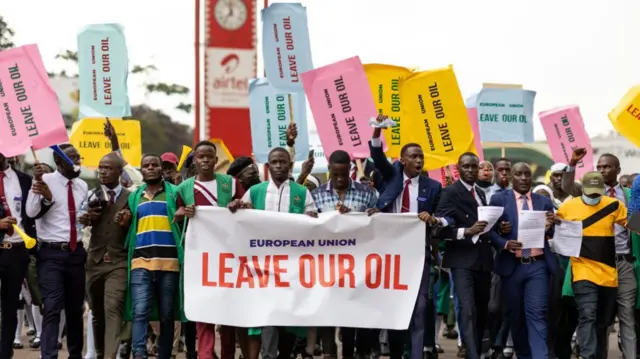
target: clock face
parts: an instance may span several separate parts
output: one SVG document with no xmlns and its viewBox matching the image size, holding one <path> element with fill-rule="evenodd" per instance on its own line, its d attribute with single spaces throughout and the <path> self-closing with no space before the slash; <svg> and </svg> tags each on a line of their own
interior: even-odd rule
<svg viewBox="0 0 640 359">
<path fill-rule="evenodd" d="M 248 11 L 246 6 L 242 0 L 218 0 L 215 5 L 214 10 L 214 17 L 217 23 L 223 28 L 227 30 L 236 30 L 242 27 L 248 19 Z"/>
</svg>

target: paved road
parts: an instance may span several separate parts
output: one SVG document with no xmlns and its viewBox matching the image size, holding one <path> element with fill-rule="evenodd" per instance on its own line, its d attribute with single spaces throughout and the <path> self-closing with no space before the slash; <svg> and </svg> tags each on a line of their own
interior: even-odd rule
<svg viewBox="0 0 640 359">
<path fill-rule="evenodd" d="M 22 341 L 25 346 L 25 349 L 15 350 L 14 355 L 14 359 L 39 359 L 40 350 L 28 348 L 28 339 L 25 332 L 25 334 Z M 448 339 L 442 338 L 440 343 L 445 352 L 446 353 L 440 355 L 440 359 L 452 359 L 456 358 L 457 348 L 457 341 Z M 622 358 L 618 350 L 615 333 L 610 336 L 610 349 L 609 358 L 614 359 Z M 64 359 L 68 358 L 68 354 L 64 348 L 59 353 L 59 358 Z M 219 350 L 220 346 L 219 341 L 216 345 L 216 350 L 219 356 Z M 177 359 L 185 359 L 184 353 L 181 353 Z M 239 355 L 239 349 L 236 354 Z M 342 358 L 340 354 L 338 358 Z"/>
</svg>

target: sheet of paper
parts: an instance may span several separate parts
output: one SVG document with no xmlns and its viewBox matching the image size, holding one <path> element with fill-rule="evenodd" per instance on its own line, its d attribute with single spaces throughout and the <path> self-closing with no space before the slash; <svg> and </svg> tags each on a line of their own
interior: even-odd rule
<svg viewBox="0 0 640 359">
<path fill-rule="evenodd" d="M 582 222 L 578 221 L 569 221 L 561 220 L 561 222 L 555 226 L 553 241 L 553 248 L 556 253 L 566 256 L 575 257 L 579 257 L 582 243 Z"/>
<path fill-rule="evenodd" d="M 518 236 L 517 240 L 522 243 L 523 249 L 544 248 L 545 233 L 546 215 L 546 211 L 533 211 L 530 210 L 526 211 L 520 211 L 518 221 Z"/>
<path fill-rule="evenodd" d="M 478 209 L 478 221 L 487 221 L 488 224 L 484 231 L 479 234 L 472 237 L 472 240 L 474 244 L 478 241 L 480 235 L 484 234 L 490 231 L 504 212 L 504 207 L 488 206 L 479 206 Z"/>
</svg>

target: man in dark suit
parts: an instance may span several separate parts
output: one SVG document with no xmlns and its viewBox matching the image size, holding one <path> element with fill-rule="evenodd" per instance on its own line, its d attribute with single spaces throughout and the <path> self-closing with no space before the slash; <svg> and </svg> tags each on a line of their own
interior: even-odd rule
<svg viewBox="0 0 640 359">
<path fill-rule="evenodd" d="M 462 339 L 467 351 L 467 359 L 479 359 L 482 351 L 482 339 L 486 323 L 491 284 L 491 274 L 493 267 L 493 255 L 491 247 L 491 237 L 487 234 L 479 235 L 486 229 L 487 221 L 478 221 L 478 207 L 487 205 L 484 191 L 476 187 L 475 183 L 478 177 L 479 165 L 479 158 L 474 153 L 465 153 L 458 159 L 459 180 L 444 189 L 436 211 L 436 217 L 451 218 L 456 225 L 436 228 L 434 234 L 440 239 L 446 241 L 442 267 L 451 269 L 455 292 L 459 300 L 460 305 L 459 322 L 461 327 Z"/>
<path fill-rule="evenodd" d="M 98 177 L 101 185 L 90 196 L 88 212 L 82 215 L 79 220 L 84 225 L 91 226 L 88 244 L 86 270 L 87 291 L 93 319 L 93 329 L 96 353 L 98 359 L 109 358 L 115 358 L 120 341 L 120 334 L 123 322 L 123 315 L 128 276 L 127 267 L 128 253 L 124 246 L 128 228 L 121 226 L 114 220 L 117 213 L 127 206 L 130 192 L 120 185 L 120 177 L 123 172 L 123 162 L 114 152 L 102 157 L 98 167 Z"/>
<path fill-rule="evenodd" d="M 446 219 L 439 220 L 432 216 L 437 206 L 442 188 L 440 183 L 423 175 L 422 171 L 424 164 L 424 154 L 421 147 L 415 143 L 406 144 L 401 150 L 401 159 L 393 164 L 389 163 L 382 149 L 382 144 L 380 139 L 381 129 L 375 128 L 370 144 L 371 158 L 382 176 L 384 190 L 380 195 L 378 205 L 378 211 L 393 213 L 416 213 L 420 219 L 426 222 L 425 231 L 425 243 L 426 247 L 425 260 L 422 279 L 419 290 L 411 321 L 409 325 L 411 359 L 423 359 L 424 337 L 429 286 L 429 263 L 432 248 L 437 258 L 437 242 L 430 247 L 431 242 L 430 227 L 440 223 L 447 225 Z M 391 359 L 401 359 L 406 336 L 403 331 L 388 330 L 389 346 Z M 435 326 L 435 322 L 427 324 Z M 430 353 L 434 354 L 434 347 Z"/>
<path fill-rule="evenodd" d="M 512 337 L 516 354 L 520 359 L 536 358 L 549 358 L 548 341 L 547 315 L 550 283 L 549 276 L 558 272 L 558 264 L 546 241 L 553 236 L 553 204 L 549 198 L 531 192 L 532 174 L 530 167 L 524 163 L 516 163 L 512 169 L 512 188 L 492 196 L 490 205 L 504 207 L 504 212 L 500 220 L 511 224 L 511 231 L 507 234 L 496 228 L 490 232 L 492 241 L 499 244 L 500 250 L 495 262 L 495 272 L 502 277 L 503 301 L 511 312 L 510 319 Z M 547 211 L 546 229 L 544 247 L 523 249 L 521 243 L 517 242 L 520 211 Z"/>
<path fill-rule="evenodd" d="M 0 296 L 1 325 L 0 330 L 0 359 L 7 359 L 13 357 L 13 343 L 17 325 L 17 312 L 19 301 L 19 295 L 26 275 L 30 257 L 23 240 L 14 230 L 13 225 L 16 225 L 33 238 L 36 238 L 35 227 L 35 221 L 29 218 L 25 212 L 25 204 L 32 182 L 29 176 L 12 168 L 4 155 L 0 153 L 0 282 L 2 289 Z"/>
<path fill-rule="evenodd" d="M 380 172 L 376 167 L 375 163 L 369 159 L 360 159 L 363 169 L 364 178 L 358 178 L 358 170 L 356 162 L 358 160 L 353 160 L 350 172 L 350 176 L 353 181 L 360 183 L 365 182 L 363 183 L 372 184 L 375 189 L 381 194 L 384 190 L 384 181 L 382 176 Z"/>
</svg>

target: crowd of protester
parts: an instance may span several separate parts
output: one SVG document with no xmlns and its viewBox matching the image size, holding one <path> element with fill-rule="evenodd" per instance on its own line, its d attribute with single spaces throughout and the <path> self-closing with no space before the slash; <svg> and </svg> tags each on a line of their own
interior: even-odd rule
<svg viewBox="0 0 640 359">
<path fill-rule="evenodd" d="M 569 358 L 574 355 L 586 359 L 605 358 L 616 318 L 620 349 L 624 358 L 631 359 L 638 355 L 636 332 L 640 303 L 637 293 L 640 250 L 639 235 L 627 228 L 628 218 L 640 209 L 640 181 L 635 174 L 623 175 L 619 159 L 610 154 L 600 155 L 594 172 L 587 172 L 579 184 L 574 175 L 587 151 L 574 149 L 570 162 L 553 164 L 549 183 L 535 183 L 530 165 L 501 158 L 492 163 L 467 152 L 457 160 L 458 181 L 449 177 L 445 187 L 422 170 L 427 159 L 419 145 L 405 144 L 397 161 L 390 162 L 382 150 L 381 129 L 375 128 L 370 142 L 371 158 L 355 161 L 346 152 L 337 150 L 328 156 L 328 181 L 313 175 L 313 158 L 304 163 L 302 173 L 294 179 L 290 151 L 275 147 L 268 156 L 268 180 L 261 182 L 259 167 L 248 157 L 237 158 L 224 173 L 217 173 L 217 148 L 207 140 L 197 144 L 180 172 L 176 154 L 144 154 L 138 169 L 123 160 L 113 126 L 104 125 L 113 151 L 103 157 L 97 170 L 98 186 L 90 190 L 73 165 L 81 165 L 81 154 L 70 144 L 59 145 L 73 164 L 54 153 L 55 168 L 36 163 L 31 175 L 21 172 L 18 159 L 0 156 L 0 298 L 1 310 L 0 359 L 8 359 L 25 346 L 20 339 L 26 317 L 30 348 L 40 348 L 41 358 L 56 359 L 65 335 L 70 358 L 121 358 L 145 359 L 152 355 L 168 359 L 184 348 L 187 359 L 213 359 L 216 335 L 220 336 L 220 358 L 234 359 L 238 346 L 244 359 L 288 359 L 295 355 L 337 357 L 336 329 L 342 344 L 342 358 L 436 358 L 442 351 L 440 337 L 457 340 L 459 358 Z M 200 206 L 228 207 L 232 212 L 253 209 L 316 216 L 321 212 L 414 213 L 426 224 L 424 273 L 408 329 L 403 331 L 380 328 L 286 327 L 244 328 L 189 321 L 184 315 L 182 284 L 185 226 Z M 547 211 L 544 248 L 523 249 L 518 239 L 518 217 L 521 210 Z M 580 257 L 565 257 L 554 252 L 554 231 L 560 220 L 582 221 L 583 235 Z M 504 213 L 493 229 L 477 219 L 479 206 L 504 206 Z M 35 249 L 27 249 L 13 225 L 39 241 Z M 288 146 L 293 146 L 297 133 L 294 125 L 287 130 Z"/>
</svg>

